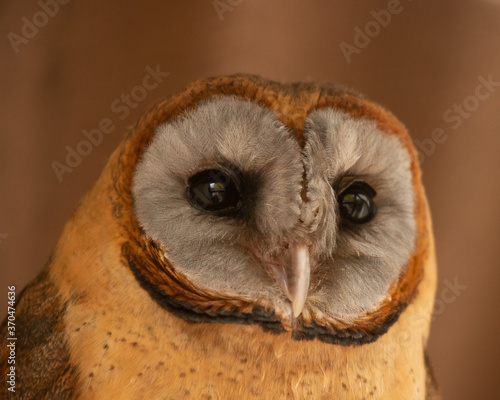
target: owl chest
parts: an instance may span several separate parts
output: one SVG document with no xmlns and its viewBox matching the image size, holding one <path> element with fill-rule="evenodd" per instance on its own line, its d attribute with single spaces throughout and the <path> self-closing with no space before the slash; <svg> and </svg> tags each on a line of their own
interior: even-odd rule
<svg viewBox="0 0 500 400">
<path fill-rule="evenodd" d="M 135 399 L 143 397 L 153 399 L 204 399 L 362 399 L 417 399 L 424 398 L 423 378 L 417 360 L 412 360 L 412 366 L 398 359 L 409 352 L 396 349 L 389 351 L 383 342 L 356 348 L 335 346 L 315 341 L 307 342 L 296 342 L 287 334 L 276 335 L 262 332 L 261 327 L 217 324 L 187 324 L 173 319 L 162 326 L 126 324 L 122 318 L 122 322 L 104 321 L 82 330 L 78 339 L 80 354 L 72 354 L 80 359 L 80 388 L 81 398 L 91 399 L 106 398 Z M 131 330 L 122 326 L 135 326 Z"/>
</svg>

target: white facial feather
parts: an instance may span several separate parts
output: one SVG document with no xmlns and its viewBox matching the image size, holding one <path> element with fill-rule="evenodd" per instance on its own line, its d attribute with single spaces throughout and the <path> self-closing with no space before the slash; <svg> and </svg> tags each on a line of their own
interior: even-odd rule
<svg viewBox="0 0 500 400">
<path fill-rule="evenodd" d="M 380 131 L 372 121 L 353 119 L 344 112 L 328 109 L 313 111 L 307 118 L 304 131 L 305 147 L 301 149 L 296 138 L 276 117 L 275 113 L 263 106 L 230 97 L 221 96 L 205 102 L 178 118 L 160 126 L 136 170 L 133 185 L 133 193 L 137 218 L 147 235 L 164 246 L 172 265 L 197 285 L 251 299 L 268 298 L 280 307 L 288 303 L 286 298 L 246 244 L 264 253 L 275 254 L 283 243 L 310 241 L 316 262 L 311 274 L 311 288 L 306 305 L 312 313 L 322 312 L 332 317 L 348 318 L 373 308 L 385 297 L 390 286 L 404 269 L 415 242 L 414 205 L 409 156 L 399 140 Z M 221 169 L 241 176 L 245 186 L 243 201 L 249 203 L 243 215 L 217 217 L 192 206 L 186 195 L 189 177 L 203 169 Z M 336 198 L 347 181 L 366 180 L 377 192 L 375 199 L 379 212 L 370 223 L 348 228 L 341 222 Z M 307 201 L 303 202 L 301 197 L 303 173 L 306 177 Z"/>
</svg>

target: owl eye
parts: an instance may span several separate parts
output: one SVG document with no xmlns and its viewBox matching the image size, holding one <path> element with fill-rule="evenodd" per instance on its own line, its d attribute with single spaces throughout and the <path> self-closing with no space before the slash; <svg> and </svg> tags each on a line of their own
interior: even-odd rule
<svg viewBox="0 0 500 400">
<path fill-rule="evenodd" d="M 238 209 L 241 203 L 241 197 L 237 186 L 234 179 L 228 174 L 220 170 L 214 169 L 200 171 L 188 179 L 188 187 L 187 192 L 188 198 L 192 205 L 197 208 L 206 211 L 225 211 Z"/>
<path fill-rule="evenodd" d="M 357 181 L 350 185 L 339 194 L 338 201 L 340 208 L 340 213 L 343 218 L 352 223 L 361 224 L 368 222 L 373 219 L 377 212 L 377 208 L 373 199 L 376 194 L 375 190 L 365 182 Z"/>
</svg>

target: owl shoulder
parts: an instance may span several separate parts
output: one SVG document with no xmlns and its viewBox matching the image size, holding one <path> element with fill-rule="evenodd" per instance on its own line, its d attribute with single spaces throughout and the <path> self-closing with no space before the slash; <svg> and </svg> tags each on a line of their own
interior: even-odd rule
<svg viewBox="0 0 500 400">
<path fill-rule="evenodd" d="M 8 333 L 13 332 L 16 339 L 9 342 L 15 346 L 0 346 L 0 360 L 7 360 L 13 355 L 11 363 L 3 362 L 0 366 L 2 376 L 6 376 L 8 372 L 14 371 L 16 397 L 27 399 L 67 399 L 74 398 L 74 389 L 76 385 L 76 366 L 71 365 L 69 358 L 69 352 L 64 332 L 64 321 L 65 305 L 58 294 L 57 289 L 49 276 L 49 270 L 48 265 L 32 283 L 27 286 L 17 297 L 15 306 L 14 321 L 15 331 L 8 329 L 8 318 L 5 319 L 0 327 L 0 337 L 13 336 Z"/>
</svg>

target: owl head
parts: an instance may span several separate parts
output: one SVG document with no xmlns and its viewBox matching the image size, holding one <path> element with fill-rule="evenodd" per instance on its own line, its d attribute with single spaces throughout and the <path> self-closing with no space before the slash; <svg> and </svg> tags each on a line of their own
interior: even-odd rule
<svg viewBox="0 0 500 400">
<path fill-rule="evenodd" d="M 160 103 L 141 119 L 115 155 L 113 174 L 115 217 L 121 220 L 122 258 L 144 290 L 169 313 L 192 322 L 256 324 L 278 333 L 289 332 L 294 339 L 317 339 L 331 343 L 350 345 L 372 342 L 387 331 L 416 294 L 428 254 L 429 230 L 425 200 L 416 153 L 404 128 L 393 115 L 349 89 L 334 84 L 314 83 L 281 84 L 254 76 L 236 75 L 195 82 L 180 93 Z"/>
</svg>

